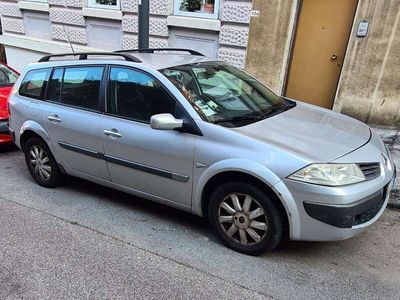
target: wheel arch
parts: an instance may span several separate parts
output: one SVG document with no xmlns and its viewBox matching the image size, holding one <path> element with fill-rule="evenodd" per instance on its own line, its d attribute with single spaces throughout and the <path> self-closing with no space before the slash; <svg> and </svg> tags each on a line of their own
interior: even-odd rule
<svg viewBox="0 0 400 300">
<path fill-rule="evenodd" d="M 282 183 L 279 177 L 265 166 L 261 166 L 251 160 L 246 162 L 247 169 L 243 168 L 220 168 L 216 166 L 210 166 L 202 175 L 199 180 L 195 192 L 192 210 L 193 213 L 204 217 L 208 216 L 208 201 L 213 190 L 220 184 L 231 181 L 238 181 L 249 182 L 268 193 L 280 211 L 285 222 L 285 236 L 292 238 L 298 230 L 294 229 L 294 226 L 298 227 L 299 214 L 294 201 L 287 189 Z"/>
<path fill-rule="evenodd" d="M 50 139 L 49 139 L 48 135 L 45 130 L 41 125 L 36 122 L 32 121 L 26 121 L 22 126 L 20 131 L 19 134 L 19 145 L 22 150 L 23 150 L 27 140 L 32 137 L 37 137 L 41 139 L 49 146 Z"/>
</svg>

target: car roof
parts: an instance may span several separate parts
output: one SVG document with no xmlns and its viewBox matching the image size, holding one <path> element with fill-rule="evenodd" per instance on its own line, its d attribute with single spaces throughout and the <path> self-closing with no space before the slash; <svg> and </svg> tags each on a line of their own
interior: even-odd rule
<svg viewBox="0 0 400 300">
<path fill-rule="evenodd" d="M 208 57 L 195 55 L 186 54 L 178 53 L 180 54 L 172 53 L 130 53 L 129 51 L 124 53 L 130 54 L 142 61 L 142 63 L 146 64 L 151 67 L 158 70 L 172 67 L 182 65 L 197 63 L 204 62 L 215 61 L 217 60 Z"/>
<path fill-rule="evenodd" d="M 176 52 L 174 53 L 169 52 L 167 53 L 158 52 L 154 53 L 140 53 L 133 51 L 126 51 L 117 53 L 109 52 L 105 52 L 100 54 L 95 52 L 87 53 L 87 57 L 84 59 L 80 59 L 77 57 L 80 53 L 75 54 L 70 53 L 66 54 L 60 54 L 50 55 L 41 59 L 38 63 L 34 63 L 30 64 L 30 69 L 36 69 L 40 67 L 50 67 L 74 65 L 97 64 L 117 63 L 123 61 L 126 63 L 142 64 L 155 70 L 159 70 L 176 66 L 206 62 L 217 62 L 217 60 L 209 57 Z M 123 55 L 132 56 L 124 60 Z M 128 59 L 132 57 L 132 61 Z"/>
</svg>

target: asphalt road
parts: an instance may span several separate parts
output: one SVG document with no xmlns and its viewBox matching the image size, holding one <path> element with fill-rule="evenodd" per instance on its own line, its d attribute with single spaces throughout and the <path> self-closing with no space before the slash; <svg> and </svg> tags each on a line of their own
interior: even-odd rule
<svg viewBox="0 0 400 300">
<path fill-rule="evenodd" d="M 380 220 L 366 232 L 350 240 L 332 243 L 307 243 L 293 242 L 278 251 L 259 257 L 246 256 L 227 249 L 214 237 L 206 222 L 200 218 L 157 204 L 77 179 L 69 179 L 66 185 L 55 189 L 44 189 L 34 183 L 25 166 L 22 154 L 14 149 L 0 149 L 0 299 L 40 299 L 81 298 L 90 299 L 175 298 L 182 299 L 239 298 L 310 299 L 398 299 L 400 292 L 400 211 L 388 209 Z"/>
</svg>

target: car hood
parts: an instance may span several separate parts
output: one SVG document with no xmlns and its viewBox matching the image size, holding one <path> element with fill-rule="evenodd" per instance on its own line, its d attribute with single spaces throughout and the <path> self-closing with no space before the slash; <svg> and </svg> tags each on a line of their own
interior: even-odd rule
<svg viewBox="0 0 400 300">
<path fill-rule="evenodd" d="M 0 119 L 8 118 L 8 112 L 7 103 L 8 95 L 10 94 L 12 87 L 0 87 Z"/>
<path fill-rule="evenodd" d="M 359 121 L 341 114 L 314 106 L 298 102 L 296 107 L 282 113 L 249 125 L 235 129 L 240 133 L 292 153 L 303 157 L 311 162 L 328 162 L 336 159 L 360 147 L 369 141 L 371 134 L 369 127 L 363 123 Z"/>
</svg>

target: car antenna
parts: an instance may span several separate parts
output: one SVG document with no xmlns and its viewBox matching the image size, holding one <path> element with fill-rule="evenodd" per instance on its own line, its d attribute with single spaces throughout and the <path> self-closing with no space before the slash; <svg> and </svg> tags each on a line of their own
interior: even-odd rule
<svg viewBox="0 0 400 300">
<path fill-rule="evenodd" d="M 62 22 L 60 23 L 62 24 L 65 34 L 66 34 L 67 42 L 68 42 L 73 54 L 75 54 L 75 52 L 72 44 L 69 37 L 69 33 L 64 23 Z M 66 0 L 64 0 L 64 7 L 67 8 L 68 8 L 66 2 Z"/>
</svg>

